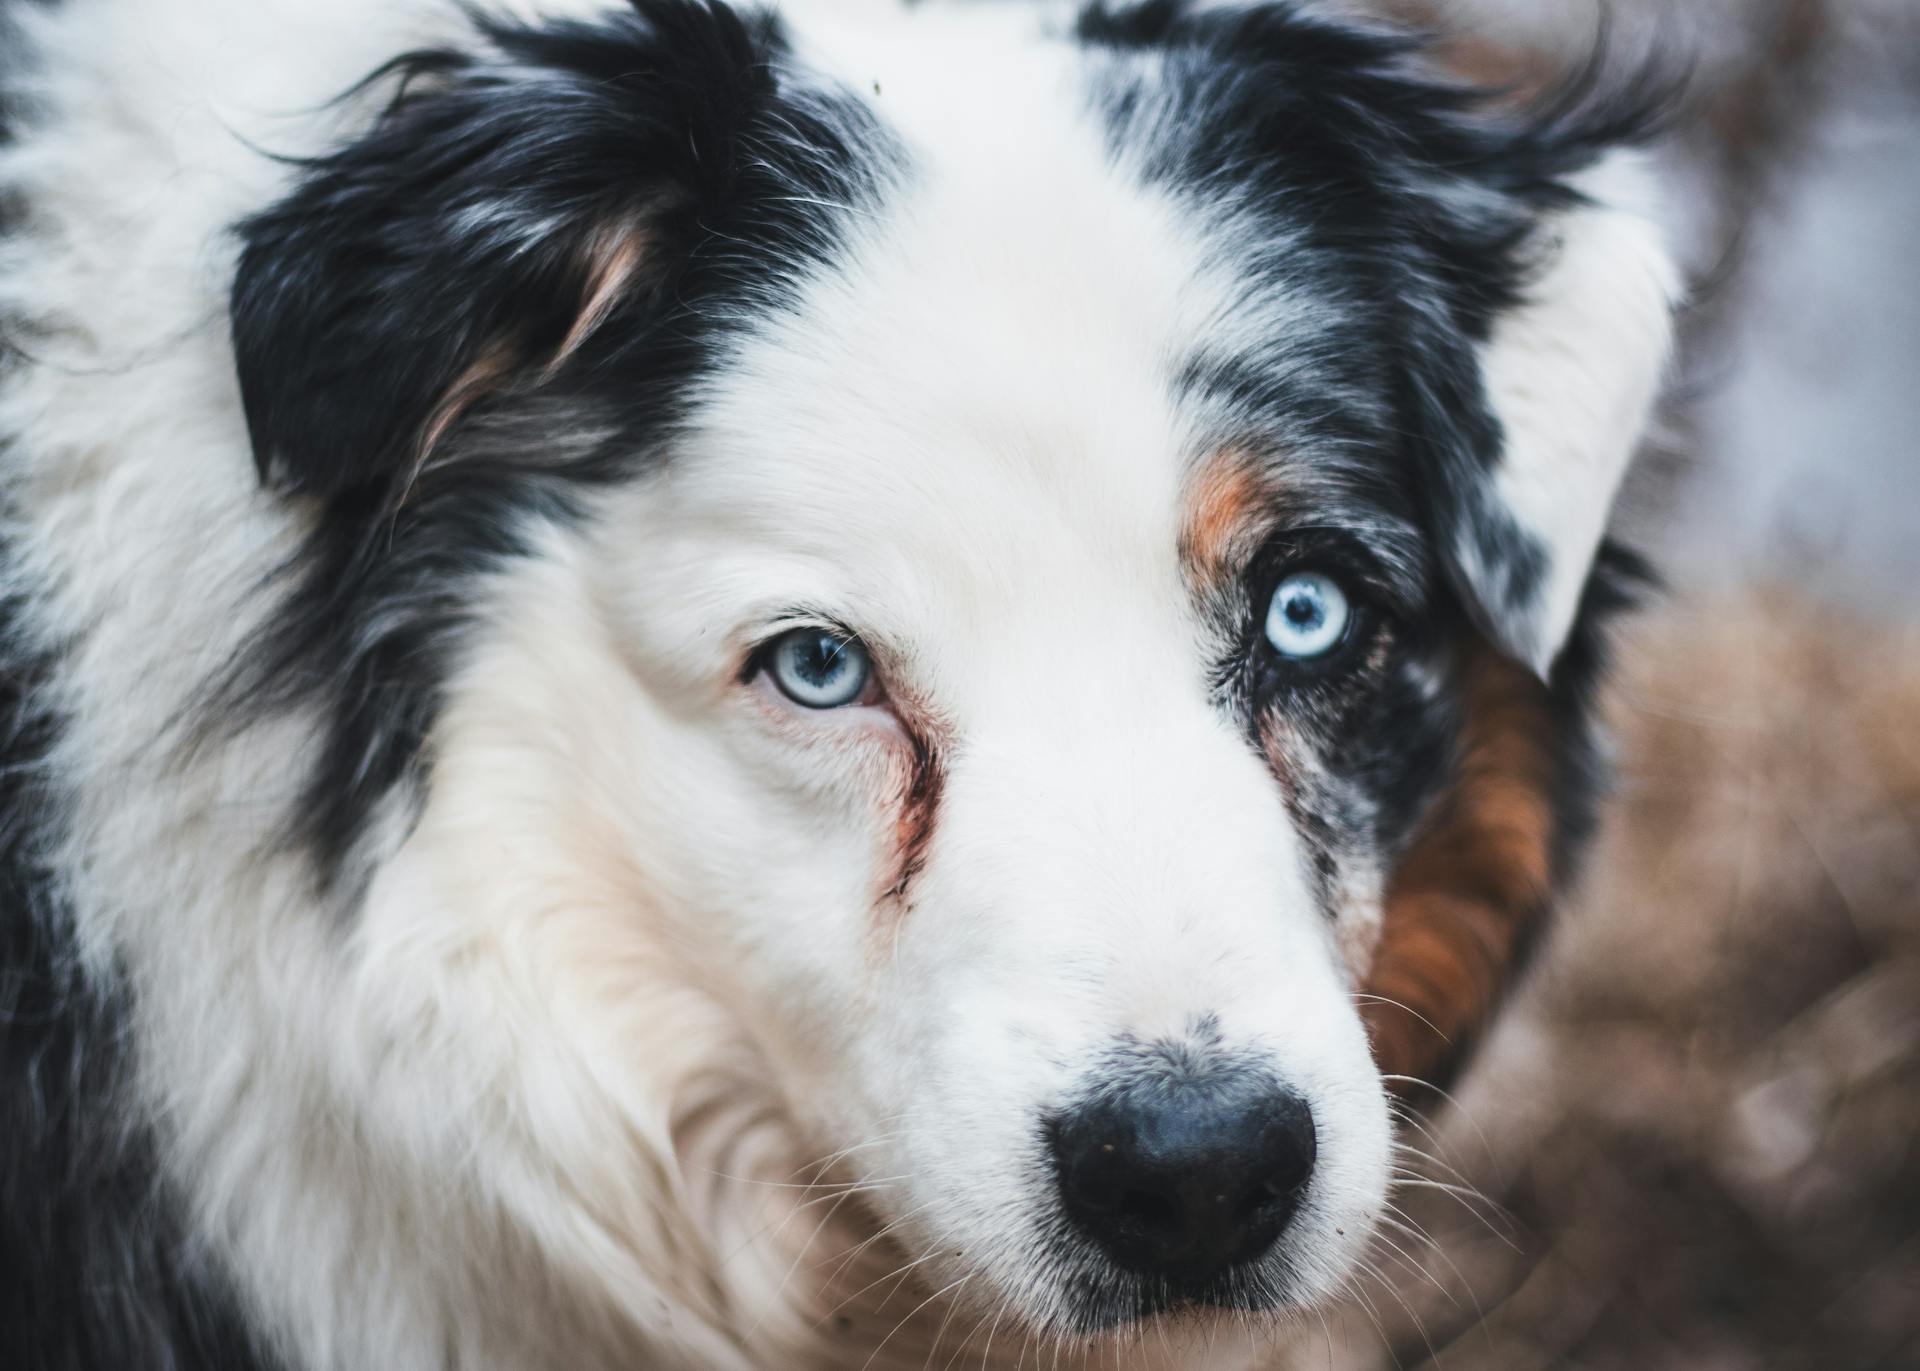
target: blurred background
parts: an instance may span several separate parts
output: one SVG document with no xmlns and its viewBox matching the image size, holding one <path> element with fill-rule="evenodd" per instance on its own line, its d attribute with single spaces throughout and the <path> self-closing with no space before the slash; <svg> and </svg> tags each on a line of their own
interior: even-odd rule
<svg viewBox="0 0 1920 1371">
<path fill-rule="evenodd" d="M 1667 161 L 1673 233 L 1697 285 L 1674 396 L 1628 490 L 1619 528 L 1660 562 L 1672 588 L 1629 629 L 1612 714 L 1620 737 L 1621 795 L 1576 899 L 1450 1107 L 1408 1130 L 1416 1171 L 1377 1271 L 1326 1340 L 1329 1367 L 1578 1368 L 1602 1371 L 1920 1368 L 1920 3 L 1915 0 L 1613 0 L 1526 0 L 1364 0 L 1442 31 L 1460 70 L 1527 88 L 1588 60 L 1594 50 L 1689 59 L 1694 92 Z"/>
</svg>

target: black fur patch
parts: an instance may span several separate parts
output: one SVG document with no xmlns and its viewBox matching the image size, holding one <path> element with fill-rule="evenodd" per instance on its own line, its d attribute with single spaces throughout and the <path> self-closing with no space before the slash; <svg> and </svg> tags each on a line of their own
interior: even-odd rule
<svg viewBox="0 0 1920 1371">
<path fill-rule="evenodd" d="M 698 0 L 638 0 L 597 20 L 528 26 L 479 20 L 480 50 L 415 52 L 377 76 L 399 90 L 372 130 L 334 155 L 306 164 L 284 200 L 240 226 L 243 249 L 232 297 L 232 329 L 247 415 L 263 479 L 309 507 L 314 532 L 268 593 L 282 596 L 268 636 L 243 664 L 212 716 L 318 703 L 328 714 L 323 747 L 297 807 L 295 830 L 331 884 L 378 803 L 418 775 L 447 670 L 481 574 L 521 551 L 531 522 L 574 518 L 584 493 L 626 477 L 654 458 L 679 417 L 686 389 L 743 319 L 780 306 L 795 276 L 832 260 L 846 215 L 879 196 L 897 164 L 888 139 L 855 102 L 792 74 L 777 22 Z M 645 262 L 590 332 L 577 336 L 594 257 L 610 233 L 633 235 Z M 478 367 L 490 382 L 426 451 L 438 406 Z"/>
<path fill-rule="evenodd" d="M 1466 612 L 1497 640 L 1535 599 L 1548 553 L 1492 496 L 1486 479 L 1502 453 L 1503 435 L 1483 389 L 1476 353 L 1499 313 L 1521 300 L 1531 272 L 1530 238 L 1543 213 L 1579 203 L 1568 179 L 1613 147 L 1649 138 L 1669 115 L 1680 83 L 1654 68 L 1609 82 L 1598 61 L 1559 95 L 1526 111 L 1494 113 L 1483 95 L 1423 72 L 1418 37 L 1319 16 L 1288 3 L 1200 11 L 1179 0 L 1151 0 L 1135 6 L 1093 5 L 1080 19 L 1079 37 L 1095 51 L 1154 56 L 1157 75 L 1145 78 L 1135 62 L 1115 61 L 1099 85 L 1115 144 L 1204 218 L 1229 209 L 1241 221 L 1223 241 L 1233 247 L 1251 222 L 1268 230 L 1237 268 L 1271 280 L 1274 288 L 1325 299 L 1324 318 L 1275 341 L 1271 358 L 1241 358 L 1222 397 L 1242 424 L 1265 421 L 1295 440 L 1304 375 L 1319 426 L 1346 426 L 1350 439 L 1317 460 L 1374 471 L 1377 486 L 1414 501 L 1432 541 L 1434 564 L 1452 583 Z M 1488 572 L 1477 594 L 1456 557 L 1463 542 Z"/>
<path fill-rule="evenodd" d="M 48 856 L 63 805 L 47 762 L 60 725 L 45 702 L 56 655 L 31 639 L 18 598 L 0 597 L 0 1121 L 0 1366 L 28 1371 L 262 1371 L 270 1364 L 253 1346 L 220 1278 L 188 1253 L 177 1207 L 159 1185 L 148 1131 L 126 1095 L 127 1025 L 124 989 L 98 981 L 79 965 Z M 0 545 L 0 578 L 15 574 Z"/>
<path fill-rule="evenodd" d="M 1596 718 L 1598 698 L 1612 664 L 1611 632 L 1618 618 L 1660 594 L 1661 580 L 1644 556 L 1609 538 L 1602 543 L 1567 642 L 1562 649 L 1549 684 L 1561 747 L 1558 788 L 1554 798 L 1555 831 L 1553 865 L 1556 886 L 1564 889 L 1579 873 L 1582 857 L 1596 827 L 1612 779 L 1606 763 L 1604 739 Z"/>
<path fill-rule="evenodd" d="M 1282 532 L 1267 557 L 1336 573 L 1375 607 L 1367 624 L 1377 645 L 1336 682 L 1311 677 L 1277 683 L 1259 645 L 1266 581 L 1254 566 L 1241 586 L 1220 590 L 1208 613 L 1235 645 L 1217 669 L 1224 696 L 1279 771 L 1324 897 L 1330 897 L 1345 854 L 1391 860 L 1449 779 L 1459 722 L 1450 690 L 1453 645 L 1473 624 L 1502 641 L 1501 625 L 1523 619 L 1547 569 L 1546 550 L 1508 515 L 1487 481 L 1502 456 L 1503 432 L 1485 394 L 1476 354 L 1500 312 L 1522 300 L 1533 266 L 1530 237 L 1543 215 L 1579 202 L 1567 179 L 1616 145 L 1645 140 L 1670 108 L 1674 84 L 1651 72 L 1604 88 L 1597 66 L 1557 98 L 1525 111 L 1493 112 L 1483 94 L 1446 83 L 1422 69 L 1418 37 L 1316 15 L 1289 3 L 1201 10 L 1179 0 L 1085 10 L 1078 35 L 1102 63 L 1095 84 L 1116 151 L 1213 229 L 1234 270 L 1303 305 L 1296 323 L 1262 347 L 1190 359 L 1179 383 L 1218 416 L 1215 446 L 1269 457 L 1298 536 Z M 1601 606 L 1618 554 L 1610 551 L 1554 681 L 1568 747 L 1568 856 L 1591 808 L 1595 768 L 1586 720 Z M 1477 592 L 1458 559 L 1463 543 L 1490 573 Z M 1292 775 L 1275 739 L 1285 735 L 1302 763 Z"/>
</svg>

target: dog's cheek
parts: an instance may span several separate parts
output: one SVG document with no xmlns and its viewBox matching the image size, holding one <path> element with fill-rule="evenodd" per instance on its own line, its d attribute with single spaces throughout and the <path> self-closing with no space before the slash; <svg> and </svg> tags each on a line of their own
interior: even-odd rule
<svg viewBox="0 0 1920 1371">
<path fill-rule="evenodd" d="M 1327 744 L 1315 731 L 1271 709 L 1260 727 L 1261 750 L 1280 787 L 1287 815 L 1299 841 L 1305 875 L 1317 915 L 1328 922 L 1348 976 L 1356 979 L 1365 972 L 1380 936 L 1380 872 L 1367 805 L 1358 791 L 1329 764 Z"/>
<path fill-rule="evenodd" d="M 1421 655 L 1383 643 L 1351 682 L 1317 701 L 1271 704 L 1259 721 L 1259 745 L 1280 790 L 1303 854 L 1304 873 L 1320 916 L 1330 925 L 1348 981 L 1358 986 L 1371 969 L 1382 935 L 1386 877 L 1414 822 L 1427 811 L 1444 774 L 1457 726 L 1451 694 L 1438 686 L 1440 675 Z"/>
</svg>

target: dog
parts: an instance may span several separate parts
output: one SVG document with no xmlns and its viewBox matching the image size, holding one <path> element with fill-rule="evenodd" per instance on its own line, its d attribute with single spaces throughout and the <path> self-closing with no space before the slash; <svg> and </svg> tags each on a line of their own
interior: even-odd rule
<svg viewBox="0 0 1920 1371">
<path fill-rule="evenodd" d="M 7 6 L 0 195 L 3 740 L 0 1225 L 6 1365 L 40 1369 L 790 1368 L 1049 1363 L 1206 1366 L 1281 1360 L 1364 1265 L 1395 1176 L 1394 1113 L 1461 1059 L 1575 866 L 1605 774 L 1591 703 L 1635 562 L 1605 538 L 1609 508 L 1661 382 L 1680 285 L 1663 244 L 1642 100 L 1583 97 L 1516 113 L 1432 74 L 1415 39 L 1292 4 L 734 6 L 721 0 L 51 0 Z"/>
</svg>

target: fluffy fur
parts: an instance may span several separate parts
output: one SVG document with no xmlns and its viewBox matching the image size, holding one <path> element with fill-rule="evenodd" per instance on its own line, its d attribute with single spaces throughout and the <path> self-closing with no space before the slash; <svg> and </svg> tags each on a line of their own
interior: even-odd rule
<svg viewBox="0 0 1920 1371">
<path fill-rule="evenodd" d="M 1244 1363 L 1336 1295 L 1364 1253 L 1388 1192 L 1389 1091 L 1438 1076 L 1489 1011 L 1579 844 L 1596 781 L 1586 704 L 1624 561 L 1595 549 L 1664 358 L 1673 285 L 1617 111 L 1502 118 L 1424 74 L 1408 41 L 1280 6 L 1092 8 L 801 6 L 780 14 L 679 0 L 314 5 L 282 0 L 71 0 L 10 8 L 0 254 L 5 790 L 0 859 L 5 988 L 0 1227 L 8 1363 L 34 1367 L 781 1367 L 1109 1357 L 1117 1335 L 1149 1362 Z M 1204 1284 L 1179 1286 L 1116 1267 L 1062 1215 L 1046 1137 L 1062 1109 L 1231 1068 L 1283 1084 L 1311 1109 L 1318 1162 L 1273 1250 Z M 770 682 L 768 644 L 798 627 L 858 636 L 876 685 L 843 710 L 802 710 Z M 1355 616 L 1326 662 L 1282 660 L 1260 629 L 1276 583 L 1303 566 L 1340 579 Z"/>
</svg>

